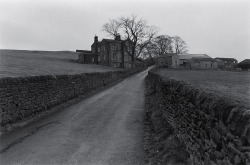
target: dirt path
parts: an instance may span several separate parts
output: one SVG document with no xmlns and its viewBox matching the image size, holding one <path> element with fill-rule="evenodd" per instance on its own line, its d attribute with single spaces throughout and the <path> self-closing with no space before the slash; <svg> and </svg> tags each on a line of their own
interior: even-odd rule
<svg viewBox="0 0 250 165">
<path fill-rule="evenodd" d="M 29 125 L 17 131 L 1 136 L 0 141 L 0 164 L 69 164 L 100 165 L 112 164 L 116 165 L 123 164 L 145 164 L 144 160 L 143 141 L 143 132 L 144 94 L 144 79 L 147 74 L 147 70 L 127 79 L 112 87 L 78 103 L 68 107 L 44 119 Z"/>
</svg>

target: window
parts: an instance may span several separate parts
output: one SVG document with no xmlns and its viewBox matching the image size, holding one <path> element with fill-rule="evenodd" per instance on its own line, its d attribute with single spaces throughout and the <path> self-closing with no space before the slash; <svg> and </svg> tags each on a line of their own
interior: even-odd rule
<svg viewBox="0 0 250 165">
<path fill-rule="evenodd" d="M 131 47 L 129 46 L 127 46 L 127 51 L 131 51 Z"/>
<path fill-rule="evenodd" d="M 100 47 L 98 47 L 98 52 L 100 52 Z"/>
<path fill-rule="evenodd" d="M 105 59 L 105 53 L 104 55 L 104 61 Z"/>
<path fill-rule="evenodd" d="M 117 50 L 120 50 L 121 49 L 121 45 L 119 43 L 116 47 Z"/>
<path fill-rule="evenodd" d="M 205 63 L 207 69 L 208 66 L 207 63 L 206 65 Z"/>
<path fill-rule="evenodd" d="M 132 59 L 132 58 L 129 54 L 128 59 L 130 62 Z"/>
<path fill-rule="evenodd" d="M 117 54 L 114 53 L 113 56 L 113 60 L 115 60 L 116 62 L 117 58 Z"/>
</svg>

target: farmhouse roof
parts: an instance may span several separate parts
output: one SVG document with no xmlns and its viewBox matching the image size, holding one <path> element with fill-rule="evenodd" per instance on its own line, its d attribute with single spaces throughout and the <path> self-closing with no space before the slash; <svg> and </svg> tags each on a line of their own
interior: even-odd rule
<svg viewBox="0 0 250 165">
<path fill-rule="evenodd" d="M 114 43 L 122 41 L 123 42 L 129 42 L 129 40 L 125 39 L 126 40 L 123 40 L 119 39 L 121 40 L 113 39 L 104 39 L 100 42 L 106 41 L 107 42 Z M 132 41 L 130 41 L 130 42 L 131 42 Z"/>
<path fill-rule="evenodd" d="M 101 41 L 112 42 L 117 42 L 117 40 L 111 39 L 104 39 Z"/>
<path fill-rule="evenodd" d="M 195 58 L 211 58 L 211 57 L 205 54 L 178 54 L 180 60 L 189 60 L 194 57 Z"/>
</svg>

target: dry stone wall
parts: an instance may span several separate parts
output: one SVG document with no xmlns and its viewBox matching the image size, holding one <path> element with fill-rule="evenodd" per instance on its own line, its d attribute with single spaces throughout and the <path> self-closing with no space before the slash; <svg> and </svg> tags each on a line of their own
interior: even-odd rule
<svg viewBox="0 0 250 165">
<path fill-rule="evenodd" d="M 87 73 L 76 75 L 61 75 L 53 76 L 49 75 L 45 76 L 23 77 L 15 78 L 4 78 L 0 79 L 0 117 L 1 127 L 19 122 L 31 117 L 36 117 L 39 113 L 43 111 L 48 110 L 52 107 L 64 102 L 68 100 L 76 97 L 93 91 L 115 82 L 126 77 L 142 70 L 141 68 L 132 69 L 123 71 L 110 72 L 98 73 Z"/>
<path fill-rule="evenodd" d="M 229 164 L 245 164 L 249 165 L 250 159 L 250 110 L 247 109 L 236 103 L 225 98 L 222 98 L 210 93 L 207 93 L 184 82 L 162 77 L 152 70 L 149 73 L 146 79 L 147 88 L 150 90 L 150 94 L 157 97 L 157 101 L 151 104 L 159 104 L 157 105 L 161 110 L 162 114 L 166 120 L 174 129 L 179 139 L 185 143 L 186 148 L 190 155 L 190 160 L 191 164 L 217 164 L 222 165 Z"/>
</svg>

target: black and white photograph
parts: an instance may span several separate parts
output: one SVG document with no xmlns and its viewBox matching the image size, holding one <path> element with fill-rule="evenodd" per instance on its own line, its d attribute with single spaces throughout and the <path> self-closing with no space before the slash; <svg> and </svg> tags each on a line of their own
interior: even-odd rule
<svg viewBox="0 0 250 165">
<path fill-rule="evenodd" d="M 250 0 L 245 0 L 0 0 L 0 165 L 6 165 L 250 165 Z"/>
</svg>

